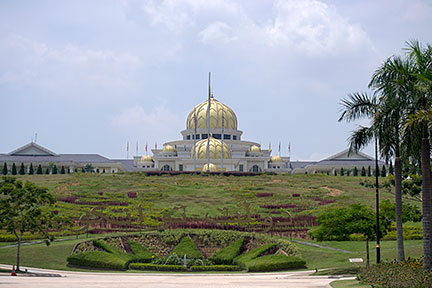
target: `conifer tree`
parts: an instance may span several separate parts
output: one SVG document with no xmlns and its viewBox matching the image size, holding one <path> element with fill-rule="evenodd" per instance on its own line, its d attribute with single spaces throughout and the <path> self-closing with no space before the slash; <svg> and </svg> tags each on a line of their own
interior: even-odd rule
<svg viewBox="0 0 432 288">
<path fill-rule="evenodd" d="M 42 168 L 40 163 L 37 168 L 36 174 L 41 175 L 39 174 L 43 174 Z"/>
<path fill-rule="evenodd" d="M 33 175 L 34 173 L 34 169 L 32 164 L 31 162 L 29 169 L 29 175 Z"/>
<path fill-rule="evenodd" d="M 341 176 L 344 176 L 344 170 L 345 169 L 341 168 L 340 173 Z"/>
<path fill-rule="evenodd" d="M 7 163 L 5 162 L 3 166 L 3 170 L 2 171 L 3 175 L 7 175 L 8 173 Z"/>
<path fill-rule="evenodd" d="M 74 172 L 77 173 L 78 171 L 77 167 L 76 169 L 75 167 Z"/>
<path fill-rule="evenodd" d="M 65 174 L 65 167 L 63 166 L 61 166 L 61 169 L 60 174 Z"/>
<path fill-rule="evenodd" d="M 25 170 L 24 165 L 22 162 L 20 168 L 19 173 L 20 175 L 24 175 L 25 174 Z"/>
<path fill-rule="evenodd" d="M 389 170 L 389 174 L 394 175 L 394 168 L 392 162 L 390 162 Z"/>
<path fill-rule="evenodd" d="M 353 172 L 353 176 L 358 176 L 358 171 L 357 167 L 354 167 Z"/>
<path fill-rule="evenodd" d="M 381 171 L 381 177 L 386 177 L 387 175 L 387 173 L 385 165 L 383 165 Z"/>
<path fill-rule="evenodd" d="M 50 174 L 49 167 L 47 167 L 45 171 L 45 174 L 48 174 L 46 175 Z"/>
<path fill-rule="evenodd" d="M 57 174 L 58 172 L 56 165 L 54 165 L 52 170 L 52 174 Z"/>
<path fill-rule="evenodd" d="M 347 174 L 346 172 L 347 176 L 350 176 L 350 172 L 351 172 L 348 168 L 347 170 Z"/>
<path fill-rule="evenodd" d="M 366 176 L 366 171 L 363 165 L 361 172 L 361 176 Z"/>
<path fill-rule="evenodd" d="M 372 176 L 371 170 L 371 166 L 368 166 L 368 172 L 367 176 L 370 177 Z"/>
<path fill-rule="evenodd" d="M 102 172 L 102 173 L 106 173 L 105 168 L 104 168 Z"/>
<path fill-rule="evenodd" d="M 17 175 L 17 171 L 15 163 L 13 163 L 12 168 L 11 174 L 13 175 Z"/>
</svg>

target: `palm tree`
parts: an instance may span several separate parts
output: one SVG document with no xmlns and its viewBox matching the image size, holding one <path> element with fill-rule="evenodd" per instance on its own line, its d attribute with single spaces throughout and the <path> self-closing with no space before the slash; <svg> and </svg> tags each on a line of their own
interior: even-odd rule
<svg viewBox="0 0 432 288">
<path fill-rule="evenodd" d="M 405 261 L 403 235 L 402 212 L 402 172 L 401 147 L 403 142 L 409 140 L 402 135 L 403 125 L 406 120 L 406 108 L 407 100 L 413 89 L 412 65 L 409 60 L 396 56 L 392 56 L 385 61 L 375 72 L 372 77 L 369 87 L 374 89 L 380 96 L 380 113 L 377 114 L 376 121 L 379 126 L 381 131 L 379 140 L 380 151 L 387 163 L 392 158 L 394 158 L 395 200 L 395 204 L 397 236 L 397 261 Z"/>
<path fill-rule="evenodd" d="M 354 121 L 362 118 L 366 118 L 372 120 L 372 125 L 369 127 L 361 126 L 356 130 L 354 130 L 349 138 L 350 146 L 350 153 L 352 150 L 357 151 L 364 147 L 374 139 L 375 145 L 375 160 L 376 198 L 376 233 L 377 237 L 376 254 L 377 263 L 380 263 L 380 238 L 379 215 L 379 205 L 378 164 L 378 139 L 380 134 L 378 122 L 376 121 L 379 110 L 378 100 L 375 95 L 370 96 L 365 93 L 355 93 L 348 95 L 348 99 L 343 99 L 341 102 L 342 109 L 341 110 L 342 113 L 338 121 L 346 120 L 348 122 Z"/>
<path fill-rule="evenodd" d="M 410 118 L 407 122 L 407 128 L 418 130 L 421 134 L 421 151 L 420 155 L 422 174 L 422 198 L 423 220 L 423 237 L 424 259 L 424 270 L 432 270 L 432 195 L 431 168 L 430 164 L 431 158 L 431 147 L 430 143 L 431 129 L 431 121 L 432 89 L 432 46 L 428 44 L 425 48 L 417 41 L 412 41 L 408 43 L 407 51 L 409 58 L 415 63 L 415 70 L 412 74 L 415 78 L 415 89 L 411 99 L 411 109 Z"/>
</svg>

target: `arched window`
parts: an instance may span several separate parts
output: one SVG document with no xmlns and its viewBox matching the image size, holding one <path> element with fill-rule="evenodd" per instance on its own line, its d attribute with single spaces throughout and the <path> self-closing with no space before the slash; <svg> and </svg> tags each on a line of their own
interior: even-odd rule
<svg viewBox="0 0 432 288">
<path fill-rule="evenodd" d="M 164 171 L 172 171 L 171 165 L 170 167 L 168 164 L 167 164 L 163 166 L 161 170 Z"/>
<path fill-rule="evenodd" d="M 254 165 L 250 170 L 250 172 L 254 172 L 257 173 L 262 171 L 260 167 L 258 165 Z"/>
</svg>

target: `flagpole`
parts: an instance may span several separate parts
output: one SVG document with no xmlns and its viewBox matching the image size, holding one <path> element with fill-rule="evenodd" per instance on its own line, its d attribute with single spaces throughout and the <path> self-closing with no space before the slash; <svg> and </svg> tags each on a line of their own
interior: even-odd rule
<svg viewBox="0 0 432 288">
<path fill-rule="evenodd" d="M 129 159 L 129 142 L 127 142 L 127 159 Z"/>
<path fill-rule="evenodd" d="M 223 167 L 224 145 L 223 146 L 224 142 L 224 110 L 222 105 L 222 126 L 221 143 L 222 143 L 221 148 L 221 174 L 223 171 Z"/>
<path fill-rule="evenodd" d="M 197 125 L 196 120 L 196 108 L 194 108 L 194 133 L 193 137 L 194 141 L 193 149 L 194 159 L 194 173 L 196 170 L 196 136 L 197 130 L 196 123 Z"/>
<path fill-rule="evenodd" d="M 208 125 L 208 129 L 207 154 L 207 170 L 210 171 L 210 165 L 209 167 L 210 161 L 210 152 L 209 148 L 210 144 L 210 107 L 211 103 L 210 101 L 211 93 L 210 86 L 211 72 L 209 72 L 209 76 L 208 89 L 209 87 L 208 96 L 208 106 L 207 113 Z"/>
</svg>

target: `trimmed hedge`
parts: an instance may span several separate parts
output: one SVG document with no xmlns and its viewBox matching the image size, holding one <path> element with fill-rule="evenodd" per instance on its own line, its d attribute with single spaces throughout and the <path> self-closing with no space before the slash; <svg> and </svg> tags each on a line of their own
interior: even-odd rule
<svg viewBox="0 0 432 288">
<path fill-rule="evenodd" d="M 234 265 L 210 265 L 208 266 L 192 266 L 191 265 L 190 270 L 195 271 L 240 271 L 242 270 L 240 266 Z"/>
<path fill-rule="evenodd" d="M 220 265 L 229 265 L 233 264 L 233 259 L 241 254 L 241 249 L 244 242 L 244 238 L 242 238 L 232 243 L 228 246 L 222 249 L 217 252 L 210 258 L 215 264 Z"/>
<path fill-rule="evenodd" d="M 128 262 L 139 263 L 147 263 L 151 262 L 152 258 L 155 255 L 144 246 L 137 242 L 133 241 L 129 241 L 128 244 L 133 254 L 131 257 L 133 258 Z"/>
<path fill-rule="evenodd" d="M 305 267 L 305 261 L 300 258 L 292 256 L 278 255 L 268 255 L 259 257 L 247 262 L 247 267 L 249 272 L 258 272 L 274 271 Z"/>
<path fill-rule="evenodd" d="M 185 271 L 187 270 L 185 266 L 177 265 L 164 265 L 145 263 L 131 263 L 129 266 L 130 269 L 141 270 L 161 271 Z"/>
<path fill-rule="evenodd" d="M 96 239 L 93 241 L 94 246 L 102 249 L 109 253 L 110 253 L 123 260 L 128 263 L 133 259 L 133 256 L 124 252 L 117 248 L 109 244 L 102 240 Z"/>
<path fill-rule="evenodd" d="M 249 262 L 254 259 L 277 247 L 277 244 L 273 243 L 269 244 L 267 244 L 252 250 L 244 254 L 239 256 L 234 259 L 234 263 L 246 268 L 248 263 Z"/>
<path fill-rule="evenodd" d="M 127 263 L 124 259 L 120 259 L 117 255 L 100 251 L 90 251 L 88 252 L 79 253 L 69 256 L 67 259 L 68 264 L 78 266 L 99 268 L 121 270 L 127 270 Z"/>
<path fill-rule="evenodd" d="M 187 254 L 187 258 L 199 259 L 203 259 L 204 258 L 202 254 L 198 249 L 195 244 L 190 237 L 187 236 L 182 238 L 179 244 L 172 250 L 170 254 L 176 254 L 180 257 L 182 257 Z"/>
</svg>

